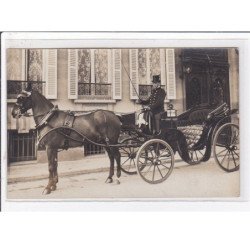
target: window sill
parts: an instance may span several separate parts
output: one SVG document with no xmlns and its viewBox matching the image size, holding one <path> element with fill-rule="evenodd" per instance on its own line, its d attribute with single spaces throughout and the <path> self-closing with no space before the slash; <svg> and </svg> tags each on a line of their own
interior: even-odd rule
<svg viewBox="0 0 250 250">
<path fill-rule="evenodd" d="M 163 101 L 165 102 L 163 103 L 169 103 L 171 101 L 167 99 Z M 137 101 L 139 99 L 133 99 L 133 101 Z M 141 105 L 141 104 L 140 103 L 140 105 Z"/>
<path fill-rule="evenodd" d="M 116 103 L 116 100 L 89 100 L 77 99 L 73 101 L 75 102 L 73 103 L 105 103 L 103 104 L 108 103 Z"/>
<path fill-rule="evenodd" d="M 16 99 L 7 99 L 7 103 L 16 103 Z"/>
</svg>

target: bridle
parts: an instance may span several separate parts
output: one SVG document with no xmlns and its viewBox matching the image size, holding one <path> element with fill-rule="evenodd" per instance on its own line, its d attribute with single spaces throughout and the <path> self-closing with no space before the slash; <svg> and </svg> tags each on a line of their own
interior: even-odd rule
<svg viewBox="0 0 250 250">
<path fill-rule="evenodd" d="M 19 103 L 18 100 L 20 98 L 27 98 L 32 94 L 29 92 L 24 90 L 17 96 L 17 100 L 15 104 L 18 108 L 18 115 L 19 117 L 24 116 L 29 116 L 31 115 L 27 113 L 27 111 L 28 109 L 25 110 L 25 106 L 24 108 L 23 103 Z"/>
</svg>

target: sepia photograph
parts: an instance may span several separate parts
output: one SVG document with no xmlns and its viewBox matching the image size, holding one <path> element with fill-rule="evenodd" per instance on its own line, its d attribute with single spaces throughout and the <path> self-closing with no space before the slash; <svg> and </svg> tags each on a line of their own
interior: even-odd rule
<svg viewBox="0 0 250 250">
<path fill-rule="evenodd" d="M 6 93 L 6 164 L 2 166 L 6 174 L 6 200 L 37 200 L 41 201 L 58 200 L 111 200 L 176 199 L 239 198 L 241 194 L 240 189 L 239 72 L 240 48 L 227 46 L 175 46 L 156 40 L 150 43 L 140 40 L 135 43 L 125 40 L 84 42 L 65 39 L 58 45 L 52 40 L 32 42 L 27 39 L 10 41 L 6 38 L 4 52 L 5 80 L 2 84 Z"/>
</svg>

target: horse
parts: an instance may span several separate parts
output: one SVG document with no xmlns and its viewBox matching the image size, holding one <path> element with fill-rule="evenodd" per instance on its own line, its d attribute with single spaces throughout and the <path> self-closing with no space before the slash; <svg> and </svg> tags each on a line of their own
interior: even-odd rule
<svg viewBox="0 0 250 250">
<path fill-rule="evenodd" d="M 58 174 L 57 170 L 58 164 L 58 151 L 64 149 L 82 146 L 87 140 L 105 146 L 110 162 L 109 174 L 106 183 L 113 183 L 114 167 L 115 159 L 117 164 L 117 183 L 120 183 L 119 178 L 121 175 L 121 163 L 120 165 L 121 156 L 118 147 L 114 147 L 109 145 L 117 145 L 121 127 L 121 123 L 118 117 L 113 112 L 106 110 L 97 110 L 89 113 L 72 117 L 73 122 L 68 122 L 71 124 L 71 128 L 65 127 L 65 120 L 70 121 L 69 112 L 60 110 L 41 94 L 30 86 L 29 86 L 19 94 L 12 110 L 12 114 L 13 118 L 18 118 L 23 115 L 27 115 L 28 110 L 32 109 L 33 116 L 36 126 L 38 137 L 42 137 L 41 141 L 46 148 L 48 162 L 49 178 L 47 186 L 45 188 L 43 193 L 48 194 L 56 190 L 58 181 Z M 62 127 L 65 129 L 56 129 Z M 83 139 L 79 135 L 83 135 Z"/>
</svg>

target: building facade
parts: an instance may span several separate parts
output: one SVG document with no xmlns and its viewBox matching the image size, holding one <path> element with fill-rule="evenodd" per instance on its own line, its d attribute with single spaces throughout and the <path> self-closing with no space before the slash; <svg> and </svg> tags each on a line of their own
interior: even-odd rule
<svg viewBox="0 0 250 250">
<path fill-rule="evenodd" d="M 87 111 L 98 109 L 104 109 L 116 112 L 132 112 L 140 109 L 140 105 L 136 104 L 137 97 L 145 98 L 150 95 L 152 87 L 151 83 L 153 75 L 161 75 L 161 85 L 166 91 L 165 110 L 170 103 L 179 114 L 196 105 L 203 104 L 218 105 L 225 100 L 232 108 L 239 108 L 239 57 L 237 48 L 192 49 L 176 48 L 151 48 L 129 49 L 84 49 L 7 49 L 7 96 L 8 148 L 10 162 L 29 160 L 36 160 L 41 161 L 45 158 L 43 149 L 37 151 L 36 142 L 35 125 L 32 117 L 22 117 L 14 120 L 11 116 L 11 110 L 18 94 L 25 88 L 27 82 L 31 82 L 33 87 L 42 93 L 62 110 Z M 76 159 L 83 156 L 83 149 L 69 150 L 64 159 L 68 157 Z M 85 149 L 85 154 L 99 152 L 99 148 Z"/>
</svg>

